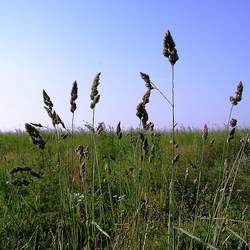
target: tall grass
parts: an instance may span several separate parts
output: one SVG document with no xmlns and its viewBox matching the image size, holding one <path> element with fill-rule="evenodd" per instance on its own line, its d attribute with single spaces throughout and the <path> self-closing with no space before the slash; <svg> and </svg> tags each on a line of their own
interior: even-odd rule
<svg viewBox="0 0 250 250">
<path fill-rule="evenodd" d="M 176 122 L 175 95 L 175 64 L 179 59 L 174 41 L 169 30 L 164 37 L 163 54 L 169 60 L 171 68 L 171 98 L 168 98 L 146 73 L 139 72 L 144 81 L 147 89 L 136 109 L 136 114 L 139 119 L 139 129 L 123 132 L 120 121 L 115 129 L 108 130 L 102 122 L 97 125 L 96 106 L 100 99 L 99 88 L 101 72 L 97 74 L 92 83 L 90 96 L 92 117 L 88 132 L 75 130 L 74 120 L 77 110 L 78 86 L 75 80 L 70 93 L 71 128 L 67 128 L 55 109 L 52 101 L 47 92 L 43 91 L 44 107 L 52 122 L 52 130 L 39 123 L 26 123 L 26 133 L 0 135 L 0 162 L 4 167 L 0 172 L 2 191 L 0 195 L 0 249 L 243 249 L 247 247 L 250 235 L 249 197 L 250 191 L 249 159 L 250 151 L 248 131 L 236 129 L 237 122 L 233 115 L 234 107 L 242 100 L 243 84 L 239 83 L 234 96 L 230 98 L 231 106 L 226 131 L 213 131 L 205 125 L 203 131 L 180 131 Z M 171 132 L 156 131 L 147 111 L 152 92 L 158 93 L 171 108 Z"/>
</svg>

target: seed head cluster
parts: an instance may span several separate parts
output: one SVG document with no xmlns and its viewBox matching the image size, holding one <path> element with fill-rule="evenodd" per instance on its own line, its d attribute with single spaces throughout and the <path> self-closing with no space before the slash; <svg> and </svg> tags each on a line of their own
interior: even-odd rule
<svg viewBox="0 0 250 250">
<path fill-rule="evenodd" d="M 96 105 L 99 101 L 100 99 L 100 95 L 97 88 L 100 83 L 100 78 L 101 72 L 98 72 L 93 81 L 91 89 L 91 93 L 90 97 L 91 101 L 90 108 L 93 109 L 94 109 Z"/>
<path fill-rule="evenodd" d="M 120 139 L 122 138 L 121 123 L 120 120 L 119 122 L 116 129 L 116 134 L 119 140 Z"/>
<path fill-rule="evenodd" d="M 141 78 L 145 81 L 145 83 L 146 87 L 150 90 L 154 89 L 154 86 L 153 88 L 152 83 L 148 74 L 141 72 L 140 73 Z"/>
<path fill-rule="evenodd" d="M 75 102 L 78 96 L 78 91 L 77 82 L 75 81 L 74 80 L 71 92 L 70 104 L 71 106 L 70 110 L 73 114 L 74 113 L 77 107 L 76 104 L 76 102 Z"/>
<path fill-rule="evenodd" d="M 203 140 L 207 140 L 208 136 L 208 128 L 207 124 L 205 124 L 203 130 L 203 135 L 202 136 Z"/>
<path fill-rule="evenodd" d="M 100 122 L 100 124 L 99 122 L 96 128 L 96 133 L 99 135 L 103 134 L 105 132 L 106 128 L 104 122 Z"/>
<path fill-rule="evenodd" d="M 232 139 L 233 141 L 235 133 L 237 122 L 237 120 L 233 118 L 230 120 L 229 126 L 230 125 L 228 136 L 227 140 L 228 144 Z"/>
<path fill-rule="evenodd" d="M 44 141 L 39 132 L 35 127 L 28 123 L 26 123 L 25 126 L 26 131 L 29 135 L 33 143 L 33 144 L 37 145 L 40 149 L 44 149 L 45 147 L 46 142 Z"/>
<path fill-rule="evenodd" d="M 230 101 L 233 105 L 237 105 L 242 99 L 243 88 L 243 84 L 241 80 L 237 86 L 236 93 L 235 91 L 235 96 L 230 96 Z"/>
<path fill-rule="evenodd" d="M 37 178 L 41 178 L 41 175 L 31 168 L 32 167 L 26 166 L 18 166 L 20 167 L 13 168 L 10 172 L 11 176 L 14 176 L 16 173 L 21 172 L 29 173 L 31 175 Z"/>
<path fill-rule="evenodd" d="M 53 110 L 53 104 L 49 96 L 48 95 L 44 89 L 43 91 L 43 98 L 45 106 L 44 107 L 52 121 L 53 126 L 55 127 L 57 125 L 61 124 L 61 125 L 65 130 L 65 125 L 63 121 L 62 121 L 60 117 L 56 112 L 57 111 Z"/>
<path fill-rule="evenodd" d="M 164 37 L 163 48 L 163 55 L 168 58 L 171 65 L 175 65 L 179 58 L 177 51 L 177 49 L 175 47 L 175 43 L 169 30 L 165 35 Z"/>
<path fill-rule="evenodd" d="M 147 90 L 144 95 L 143 94 L 142 100 L 137 106 L 136 110 L 137 110 L 136 114 L 139 119 L 140 119 L 142 123 L 143 129 L 148 130 L 152 130 L 154 126 L 152 122 L 149 122 L 148 124 L 148 114 L 146 108 L 146 104 L 149 103 L 149 99 L 151 94 L 151 90 L 155 88 L 152 85 L 149 75 L 148 75 L 145 73 L 140 72 L 140 74 L 141 78 L 145 81 L 147 89 Z"/>
</svg>

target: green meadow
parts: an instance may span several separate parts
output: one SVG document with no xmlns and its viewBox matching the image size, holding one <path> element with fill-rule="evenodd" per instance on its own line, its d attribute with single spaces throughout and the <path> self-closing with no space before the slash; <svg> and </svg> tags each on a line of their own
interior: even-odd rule
<svg viewBox="0 0 250 250">
<path fill-rule="evenodd" d="M 143 134 L 137 131 L 124 132 L 119 140 L 115 131 L 104 131 L 98 134 L 79 132 L 58 141 L 56 132 L 41 132 L 42 136 L 46 142 L 45 150 L 42 150 L 33 145 L 26 133 L 0 134 L 0 180 L 1 184 L 0 201 L 0 249 L 168 249 L 168 239 L 169 187 L 171 164 L 171 134 L 164 132 L 148 132 Z M 210 245 L 218 246 L 211 249 L 245 249 L 246 243 L 250 236 L 250 163 L 249 159 L 250 145 L 245 144 L 242 154 L 235 167 L 234 163 L 242 146 L 240 139 L 245 138 L 249 131 L 238 131 L 230 146 L 230 164 L 225 165 L 222 153 L 228 133 L 221 131 L 209 132 L 207 139 L 202 138 L 202 131 L 177 131 L 176 135 L 178 139 L 180 158 L 176 164 L 174 196 L 173 232 L 176 249 L 189 249 L 191 243 L 191 249 L 210 249 Z M 18 171 L 11 174 L 11 170 L 27 165 L 40 175 L 35 177 L 28 171 Z M 229 180 L 224 191 L 221 183 L 223 178 Z M 83 145 L 84 151 L 82 155 L 75 149 Z M 25 180 L 25 184 L 14 182 L 17 180 Z M 93 178 L 93 162 L 94 166 L 94 181 Z M 230 177 L 230 171 L 234 168 Z"/>
<path fill-rule="evenodd" d="M 75 129 L 75 115 L 77 111 L 78 85 L 74 81 L 70 94 L 69 106 L 72 114 L 71 127 L 67 127 L 56 111 L 49 95 L 43 89 L 43 105 L 52 123 L 52 129 L 38 123 L 26 123 L 24 132 L 0 133 L 0 249 L 59 249 L 77 250 L 102 249 L 133 250 L 212 249 L 241 250 L 250 249 L 250 156 L 249 129 L 241 129 L 234 116 L 234 110 L 242 99 L 243 83 L 239 82 L 236 88 L 235 95 L 230 97 L 228 102 L 231 107 L 226 125 L 224 130 L 212 130 L 205 123 L 202 131 L 180 130 L 176 122 L 175 95 L 175 63 L 180 59 L 171 34 L 168 30 L 164 38 L 163 53 L 171 67 L 171 98 L 167 98 L 146 73 L 139 73 L 147 89 L 135 110 L 138 121 L 138 128 L 128 131 L 122 131 L 122 120 L 116 128 L 106 127 L 104 123 L 98 123 L 95 111 L 101 103 L 99 89 L 101 73 L 96 74 L 91 87 L 90 106 L 92 113 L 92 121 L 79 131 Z M 167 102 L 171 112 L 170 131 L 159 131 L 150 120 L 147 109 L 152 90 Z"/>
</svg>

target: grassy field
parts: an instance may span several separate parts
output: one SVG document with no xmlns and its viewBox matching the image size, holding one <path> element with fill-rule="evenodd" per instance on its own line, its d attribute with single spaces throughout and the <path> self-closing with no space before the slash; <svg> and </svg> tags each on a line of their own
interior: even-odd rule
<svg viewBox="0 0 250 250">
<path fill-rule="evenodd" d="M 240 81 L 233 96 L 229 97 L 231 107 L 225 131 L 211 131 L 205 124 L 203 131 L 180 131 L 175 120 L 175 64 L 179 58 L 171 33 L 165 33 L 163 53 L 171 65 L 171 100 L 151 80 L 148 74 L 139 72 L 146 87 L 146 91 L 136 108 L 136 115 L 138 119 L 138 129 L 131 131 L 122 131 L 120 122 L 115 129 L 106 129 L 103 123 L 96 124 L 95 108 L 101 98 L 98 89 L 101 72 L 96 75 L 92 84 L 90 98 L 90 107 L 92 111 L 92 122 L 86 126 L 89 130 L 75 131 L 74 118 L 77 107 L 78 90 L 77 81 L 73 82 L 69 103 L 72 116 L 72 126 L 68 129 L 55 110 L 49 95 L 43 90 L 43 99 L 44 107 L 52 122 L 53 130 L 36 123 L 25 124 L 25 132 L 0 134 L 0 249 L 67 249 L 71 250 L 92 249 L 136 249 L 162 250 L 189 249 L 250 249 L 250 155 L 249 130 L 238 130 L 237 120 L 233 118 L 234 108 L 242 99 L 243 85 Z M 170 132 L 161 132 L 154 129 L 154 124 L 150 121 L 146 108 L 150 100 L 151 91 L 155 91 L 170 105 L 172 118 Z"/>
<path fill-rule="evenodd" d="M 159 132 L 141 133 L 134 131 L 124 133 L 120 140 L 113 131 L 105 131 L 98 135 L 80 132 L 61 140 L 56 140 L 57 133 L 41 133 L 47 143 L 44 150 L 34 147 L 26 133 L 0 134 L 1 189 L 0 198 L 0 249 L 85 249 L 145 249 L 166 249 L 168 245 L 168 202 L 171 161 L 171 134 Z M 222 153 L 227 136 L 227 132 L 210 132 L 206 141 L 202 136 L 202 132 L 182 132 L 176 132 L 179 144 L 180 158 L 176 164 L 174 199 L 174 238 L 177 249 L 202 249 L 211 246 L 218 249 L 244 249 L 250 237 L 250 175 L 249 162 L 250 146 L 245 145 L 237 173 L 232 174 L 224 191 L 218 190 L 223 174 L 227 177 L 233 167 L 233 163 L 242 145 L 239 139 L 245 137 L 248 131 L 238 131 L 230 147 L 230 164 L 226 170 Z M 41 176 L 34 176 L 28 171 L 10 171 L 19 166 L 28 166 Z M 225 193 L 221 206 L 215 214 L 215 209 L 218 205 L 223 192 Z M 79 153 L 79 144 L 84 147 L 83 154 Z M 237 174 L 232 193 L 230 188 Z M 93 163 L 95 173 L 93 178 Z M 25 182 L 20 184 L 16 180 Z M 229 195 L 230 199 L 227 207 Z"/>
</svg>

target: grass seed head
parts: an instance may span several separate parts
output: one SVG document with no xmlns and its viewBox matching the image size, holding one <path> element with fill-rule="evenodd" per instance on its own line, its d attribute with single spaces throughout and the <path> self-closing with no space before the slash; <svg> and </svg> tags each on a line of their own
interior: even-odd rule
<svg viewBox="0 0 250 250">
<path fill-rule="evenodd" d="M 242 100 L 243 88 L 243 84 L 241 80 L 237 86 L 236 93 L 235 91 L 235 96 L 230 96 L 230 101 L 233 105 L 237 105 L 239 101 L 240 102 Z"/>
<path fill-rule="evenodd" d="M 43 90 L 43 100 L 45 105 L 52 111 L 53 105 L 53 104 L 49 96 L 46 92 L 47 91 Z"/>
<path fill-rule="evenodd" d="M 28 173 L 33 176 L 37 178 L 41 178 L 41 175 L 34 170 L 30 167 L 26 166 L 19 166 L 21 167 L 17 167 L 11 170 L 10 173 L 12 176 L 17 173 L 20 172 L 24 172 Z"/>
<path fill-rule="evenodd" d="M 168 58 L 171 65 L 173 65 L 178 61 L 179 57 L 177 51 L 177 49 L 175 47 L 175 43 L 169 30 L 167 33 L 165 33 L 163 44 L 163 55 Z"/>
<path fill-rule="evenodd" d="M 94 109 L 96 104 L 97 104 L 100 98 L 100 96 L 97 88 L 100 83 L 100 78 L 101 72 L 99 72 L 95 77 L 92 84 L 90 97 L 91 101 L 92 101 L 90 105 L 91 109 Z"/>
<path fill-rule="evenodd" d="M 235 100 L 236 98 L 237 102 L 240 102 L 242 99 L 243 88 L 243 84 L 241 80 L 237 86 L 237 88 L 235 93 L 236 95 L 235 96 Z"/>
<path fill-rule="evenodd" d="M 235 127 L 237 124 L 237 120 L 233 118 L 230 120 L 230 125 L 231 127 Z"/>
<path fill-rule="evenodd" d="M 106 129 L 105 126 L 104 122 L 100 122 L 99 124 L 98 122 L 98 125 L 96 129 L 96 133 L 99 135 L 104 133 Z"/>
<path fill-rule="evenodd" d="M 208 136 L 208 128 L 207 124 L 205 124 L 203 130 L 203 135 L 202 136 L 204 140 L 207 140 Z"/>
<path fill-rule="evenodd" d="M 164 56 L 169 57 L 170 54 L 168 53 L 171 52 L 175 47 L 175 43 L 173 39 L 170 31 L 168 30 L 165 34 L 164 38 L 164 42 L 163 44 L 164 50 L 163 52 Z"/>
<path fill-rule="evenodd" d="M 75 81 L 74 80 L 71 92 L 71 100 L 74 101 L 77 99 L 78 95 L 78 91 L 77 82 Z"/>
<path fill-rule="evenodd" d="M 149 129 L 151 125 L 152 124 L 148 124 L 148 114 L 146 110 L 146 104 L 149 103 L 149 98 L 151 93 L 151 89 L 148 89 L 142 98 L 142 102 L 140 102 L 137 106 L 136 110 L 137 110 L 136 114 L 140 120 L 141 120 L 142 124 L 144 130 L 149 130 Z"/>
<path fill-rule="evenodd" d="M 46 142 L 44 141 L 39 132 L 35 127 L 28 123 L 25 124 L 25 129 L 26 131 L 29 135 L 33 143 L 33 144 L 37 145 L 40 149 L 44 149 L 45 147 Z"/>
<path fill-rule="evenodd" d="M 122 138 L 121 123 L 120 120 L 116 128 L 116 134 L 119 140 L 120 139 Z"/>
<path fill-rule="evenodd" d="M 75 102 L 78 96 L 78 91 L 77 82 L 75 81 L 74 80 L 71 92 L 71 96 L 70 101 L 71 106 L 70 110 L 73 114 L 74 113 L 77 107 L 76 104 L 76 102 Z"/>
<path fill-rule="evenodd" d="M 145 73 L 140 72 L 140 75 L 141 77 L 145 82 L 146 87 L 150 90 L 154 89 L 153 88 L 153 87 L 151 83 L 151 81 L 149 75 L 148 75 Z"/>
</svg>

